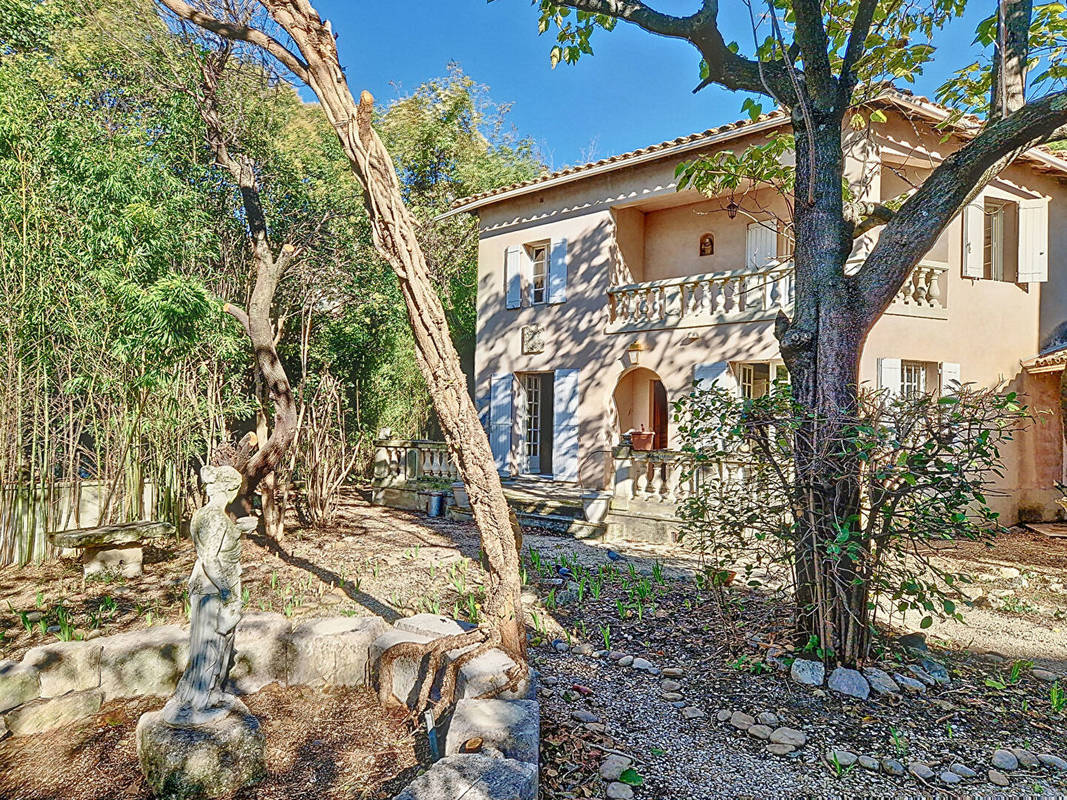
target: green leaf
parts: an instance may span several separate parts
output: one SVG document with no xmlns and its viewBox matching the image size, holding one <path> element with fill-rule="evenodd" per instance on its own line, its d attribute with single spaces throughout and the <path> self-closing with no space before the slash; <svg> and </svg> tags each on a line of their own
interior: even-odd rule
<svg viewBox="0 0 1067 800">
<path fill-rule="evenodd" d="M 629 785 L 637 787 L 644 785 L 644 778 L 632 767 L 623 771 L 619 778 L 620 781 Z"/>
<path fill-rule="evenodd" d="M 885 113 L 880 109 L 876 109 L 871 113 L 870 117 L 870 121 L 876 123 L 887 123 L 887 117 Z"/>
<path fill-rule="evenodd" d="M 920 629 L 926 629 L 932 626 L 933 622 L 933 618 L 930 616 L 926 616 L 921 619 L 920 625 Z"/>
</svg>

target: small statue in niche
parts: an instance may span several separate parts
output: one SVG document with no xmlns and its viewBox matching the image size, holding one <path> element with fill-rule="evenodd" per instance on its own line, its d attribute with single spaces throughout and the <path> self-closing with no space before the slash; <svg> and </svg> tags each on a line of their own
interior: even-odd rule
<svg viewBox="0 0 1067 800">
<path fill-rule="evenodd" d="M 699 253 L 701 257 L 706 256 L 714 255 L 714 236 L 710 233 L 706 233 L 700 237 Z"/>
<path fill-rule="evenodd" d="M 198 555 L 188 583 L 190 610 L 190 643 L 188 665 L 173 694 L 163 709 L 163 721 L 174 727 L 196 727 L 218 721 L 234 711 L 247 715 L 247 710 L 234 695 L 225 690 L 233 658 L 235 631 L 242 614 L 241 583 L 241 529 L 227 515 L 226 508 L 236 497 L 242 483 L 241 474 L 231 466 L 206 466 L 200 471 L 209 501 L 192 515 L 189 529 Z"/>
</svg>

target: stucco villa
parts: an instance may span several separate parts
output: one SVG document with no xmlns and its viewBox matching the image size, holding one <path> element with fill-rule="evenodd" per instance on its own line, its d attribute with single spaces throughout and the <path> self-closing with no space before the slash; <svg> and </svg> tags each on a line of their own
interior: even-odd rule
<svg viewBox="0 0 1067 800">
<path fill-rule="evenodd" d="M 790 242 L 779 220 L 788 216 L 777 192 L 759 186 L 713 198 L 677 189 L 674 172 L 679 162 L 727 148 L 736 152 L 789 128 L 786 115 L 774 113 L 655 145 L 464 199 L 450 212 L 477 214 L 480 231 L 475 397 L 501 473 L 530 513 L 573 518 L 578 526 L 637 536 L 668 532 L 675 503 L 686 493 L 670 405 L 697 381 L 714 380 L 748 397 L 762 394 L 784 369 L 773 332 L 774 315 L 791 304 Z M 1051 411 L 1021 433 L 1007 455 L 1007 477 L 993 501 L 1006 522 L 1055 517 L 1065 463 L 1058 390 L 1067 350 L 1067 159 L 1041 147 L 1025 153 L 996 179 L 948 226 L 870 333 L 859 368 L 863 384 L 902 393 L 941 392 L 960 382 L 1016 388 L 1035 407 Z M 898 196 L 967 139 L 967 121 L 939 130 L 949 111 L 921 97 L 894 92 L 876 101 L 887 121 L 846 132 L 846 176 L 857 199 L 880 202 Z M 416 475 L 453 475 L 441 445 L 386 442 L 380 451 L 380 477 L 391 486 Z M 633 431 L 650 433 L 650 451 L 620 446 Z M 857 241 L 857 259 L 874 239 Z"/>
</svg>

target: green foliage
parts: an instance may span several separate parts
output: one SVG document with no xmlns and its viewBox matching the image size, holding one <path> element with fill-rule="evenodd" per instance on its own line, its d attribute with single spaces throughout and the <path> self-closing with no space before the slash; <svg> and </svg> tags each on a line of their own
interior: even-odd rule
<svg viewBox="0 0 1067 800">
<path fill-rule="evenodd" d="M 1027 415 L 1014 393 L 1004 394 L 965 388 L 945 397 L 890 398 L 883 393 L 863 395 L 856 416 L 837 420 L 818 419 L 794 401 L 787 383 L 779 381 L 767 396 L 746 400 L 718 387 L 696 390 L 675 405 L 685 450 L 693 455 L 697 489 L 679 511 L 684 522 L 683 539 L 701 552 L 712 572 L 744 569 L 751 584 L 756 569 L 792 563 L 798 534 L 805 529 L 809 506 L 797 499 L 811 496 L 815 487 L 859 480 L 862 514 L 856 518 L 837 520 L 816 548 L 822 567 L 870 584 L 875 593 L 891 600 L 897 612 L 919 611 L 925 628 L 937 617 L 961 618 L 958 588 L 970 578 L 948 571 L 932 559 L 931 545 L 939 541 L 988 539 L 1002 529 L 986 497 L 990 485 L 1002 472 L 1000 444 L 1012 438 L 1015 425 Z M 799 443 L 811 444 L 813 468 L 808 474 L 798 473 L 794 458 Z"/>
</svg>

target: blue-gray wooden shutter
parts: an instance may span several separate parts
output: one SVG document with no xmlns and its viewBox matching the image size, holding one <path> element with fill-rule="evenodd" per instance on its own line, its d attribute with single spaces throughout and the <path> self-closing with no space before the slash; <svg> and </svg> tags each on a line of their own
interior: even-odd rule
<svg viewBox="0 0 1067 800">
<path fill-rule="evenodd" d="M 511 309 L 520 307 L 522 298 L 522 278 L 521 274 L 522 252 L 523 248 L 519 246 L 507 247 L 505 255 L 505 272 L 506 308 Z"/>
<path fill-rule="evenodd" d="M 554 374 L 553 427 L 553 472 L 556 480 L 577 482 L 579 477 L 579 433 L 578 420 L 579 398 L 579 369 L 557 369 Z"/>
<path fill-rule="evenodd" d="M 499 472 L 504 475 L 509 473 L 509 460 L 511 448 L 512 432 L 513 377 L 511 373 L 501 373 L 492 375 L 490 396 L 489 433 L 492 452 Z"/>
<path fill-rule="evenodd" d="M 568 261 L 567 252 L 567 238 L 560 238 L 551 240 L 549 263 L 548 288 L 548 301 L 551 305 L 566 302 Z"/>
</svg>

